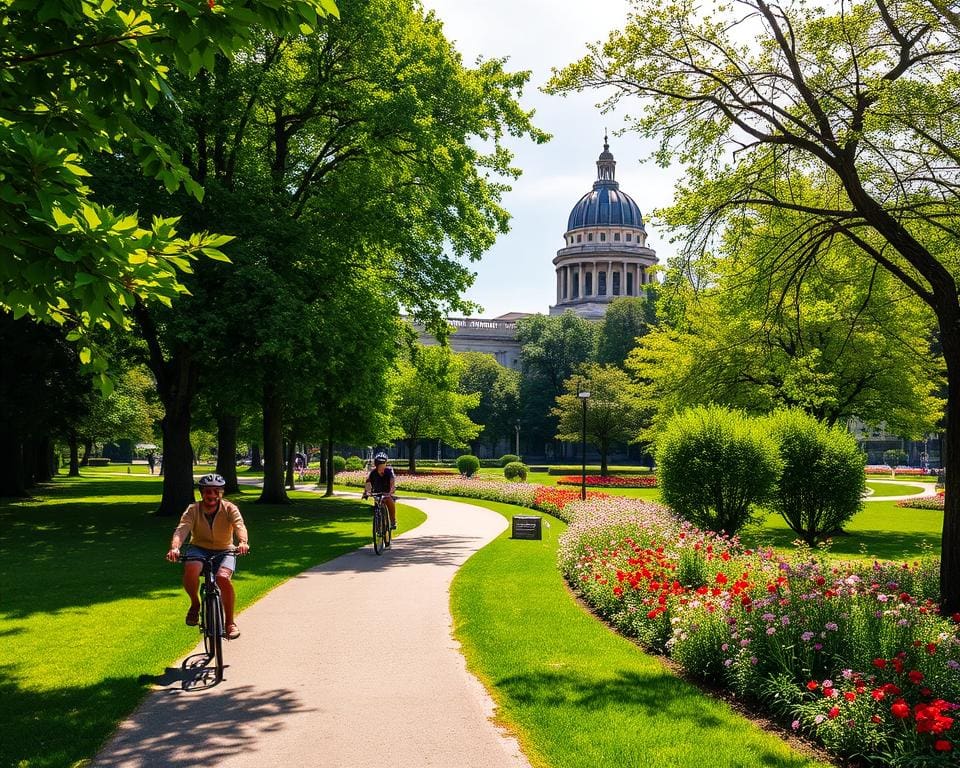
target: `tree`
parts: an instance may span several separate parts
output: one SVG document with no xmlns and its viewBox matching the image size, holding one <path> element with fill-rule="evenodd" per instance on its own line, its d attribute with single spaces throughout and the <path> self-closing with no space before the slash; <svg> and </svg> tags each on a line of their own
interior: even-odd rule
<svg viewBox="0 0 960 768">
<path fill-rule="evenodd" d="M 453 447 L 464 447 L 480 432 L 480 426 L 471 421 L 467 413 L 478 406 L 480 398 L 479 393 L 464 394 L 459 392 L 460 363 L 446 346 L 416 346 L 413 351 L 413 362 L 400 359 L 390 384 L 392 408 L 393 433 L 407 442 L 410 472 L 416 472 L 416 441 L 425 438 L 439 439 Z"/>
<path fill-rule="evenodd" d="M 629 354 L 638 342 L 639 338 L 644 336 L 657 324 L 655 308 L 655 288 L 652 284 L 647 290 L 649 295 L 642 297 L 622 297 L 615 299 L 608 307 L 597 333 L 597 343 L 596 362 L 623 367 Z"/>
<path fill-rule="evenodd" d="M 956 242 L 960 229 L 956 184 L 960 154 L 960 104 L 956 89 L 960 44 L 955 12 L 938 14 L 939 3 L 860 0 L 842 6 L 775 5 L 762 0 L 743 0 L 694 13 L 686 3 L 640 2 L 630 24 L 552 79 L 551 90 L 614 86 L 613 103 L 629 95 L 649 98 L 649 106 L 632 125 L 647 135 L 660 137 L 657 159 L 664 164 L 676 157 L 688 167 L 686 177 L 665 219 L 679 229 L 689 251 L 706 249 L 718 232 L 749 226 L 752 209 L 772 208 L 805 214 L 791 238 L 772 244 L 763 259 L 767 273 L 786 272 L 801 282 L 807 266 L 831 240 L 846 240 L 859 250 L 862 273 L 876 266 L 892 275 L 925 303 L 936 318 L 947 374 L 946 490 L 941 556 L 941 608 L 946 614 L 960 610 L 960 428 L 960 301 Z M 837 194 L 811 206 L 798 176 Z"/>
<path fill-rule="evenodd" d="M 592 359 L 596 343 L 595 325 L 567 310 L 563 315 L 534 315 L 517 322 L 517 339 L 521 346 L 521 372 L 520 397 L 522 414 L 521 421 L 529 443 L 534 444 L 552 439 L 556 431 L 556 423 L 550 413 L 556 397 L 564 391 L 564 383 L 579 365 Z"/>
<path fill-rule="evenodd" d="M 464 394 L 479 393 L 480 401 L 477 407 L 469 412 L 471 420 L 483 426 L 474 443 L 485 443 L 493 450 L 501 439 L 506 438 L 509 443 L 519 418 L 519 373 L 499 364 L 491 354 L 476 352 L 467 352 L 458 355 L 461 361 L 459 391 Z"/>
<path fill-rule="evenodd" d="M 230 239 L 202 233 L 179 238 L 175 229 L 177 218 L 156 217 L 150 225 L 141 224 L 137 214 L 121 212 L 96 201 L 86 183 L 88 160 L 121 144 L 146 176 L 156 179 L 172 192 L 181 187 L 199 199 L 203 191 L 170 149 L 136 118 L 172 96 L 167 69 L 192 77 L 213 65 L 218 55 L 231 55 L 267 30 L 292 35 L 337 9 L 332 1 L 238 0 L 227 5 L 172 3 L 143 0 L 119 5 L 108 0 L 54 3 L 6 2 L 0 30 L 0 57 L 3 87 L 0 102 L 0 278 L 0 309 L 71 327 L 78 333 L 95 326 L 128 327 L 130 307 L 137 301 L 169 303 L 184 292 L 180 274 L 200 254 L 224 259 L 218 248 Z"/>
<path fill-rule="evenodd" d="M 761 422 L 777 442 L 783 466 L 773 492 L 770 506 L 779 512 L 789 527 L 811 546 L 835 533 L 862 508 L 862 496 L 865 488 L 864 457 L 855 439 L 845 428 L 827 426 L 799 410 L 786 410 L 776 412 Z"/>
<path fill-rule="evenodd" d="M 583 439 L 583 405 L 577 393 L 588 390 L 590 394 L 586 409 L 586 439 L 598 449 L 601 459 L 601 476 L 608 476 L 608 456 L 613 444 L 629 442 L 638 432 L 646 410 L 634 394 L 634 389 L 628 375 L 615 365 L 585 364 L 564 383 L 564 393 L 556 397 L 556 405 L 551 412 L 558 420 L 557 439 L 577 443 Z"/>
</svg>

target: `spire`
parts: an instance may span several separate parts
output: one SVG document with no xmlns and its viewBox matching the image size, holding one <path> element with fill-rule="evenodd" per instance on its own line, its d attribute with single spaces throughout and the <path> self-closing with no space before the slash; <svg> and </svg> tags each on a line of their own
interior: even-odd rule
<svg viewBox="0 0 960 768">
<path fill-rule="evenodd" d="M 597 179 L 597 183 L 615 184 L 615 171 L 616 163 L 612 154 L 609 150 L 608 136 L 605 129 L 604 140 L 604 150 L 600 155 L 597 164 L 598 174 Z"/>
</svg>

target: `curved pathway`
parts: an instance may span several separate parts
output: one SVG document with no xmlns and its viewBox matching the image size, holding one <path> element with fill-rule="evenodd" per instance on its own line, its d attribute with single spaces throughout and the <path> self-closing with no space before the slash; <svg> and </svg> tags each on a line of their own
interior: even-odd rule
<svg viewBox="0 0 960 768">
<path fill-rule="evenodd" d="M 897 501 L 925 497 L 929 497 L 937 495 L 935 482 L 925 482 L 894 479 L 887 480 L 868 477 L 867 480 L 872 483 L 901 485 L 919 488 L 918 492 L 911 494 L 887 496 L 881 496 L 870 493 L 864 496 L 863 501 Z"/>
<path fill-rule="evenodd" d="M 369 546 L 309 570 L 283 584 L 239 615 L 242 637 L 225 645 L 225 681 L 204 690 L 183 691 L 181 667 L 168 669 L 164 682 L 121 727 L 92 763 L 100 768 L 206 766 L 249 768 L 297 765 L 342 768 L 529 768 L 515 740 L 492 723 L 494 704 L 481 684 L 468 672 L 450 628 L 449 587 L 454 574 L 467 558 L 506 528 L 508 522 L 500 515 L 480 507 L 445 500 L 404 498 L 402 502 L 422 509 L 429 516 L 424 524 L 394 540 L 393 546 L 378 558 Z"/>
</svg>

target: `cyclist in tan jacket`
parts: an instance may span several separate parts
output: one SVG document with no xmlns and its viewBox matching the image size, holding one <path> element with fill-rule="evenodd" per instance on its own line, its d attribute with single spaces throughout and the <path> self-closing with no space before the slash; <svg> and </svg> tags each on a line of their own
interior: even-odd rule
<svg viewBox="0 0 960 768">
<path fill-rule="evenodd" d="M 223 552 L 216 575 L 224 606 L 226 635 L 230 640 L 239 637 L 240 632 L 234 620 L 235 594 L 231 579 L 236 569 L 236 559 L 233 549 L 240 555 L 249 552 L 248 532 L 238 507 L 223 497 L 225 481 L 219 474 L 208 474 L 199 479 L 198 485 L 201 495 L 201 501 L 188 506 L 172 536 L 170 548 L 166 555 L 167 561 L 176 562 L 180 557 L 180 548 L 189 533 L 190 546 L 185 553 L 185 557 Z M 196 626 L 200 617 L 199 580 L 203 564 L 195 559 L 184 562 L 183 586 L 192 602 L 184 620 L 188 626 Z"/>
</svg>

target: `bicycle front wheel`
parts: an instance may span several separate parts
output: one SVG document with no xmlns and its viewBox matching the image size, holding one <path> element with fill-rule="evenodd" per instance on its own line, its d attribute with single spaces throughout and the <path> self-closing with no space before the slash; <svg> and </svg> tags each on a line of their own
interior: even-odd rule
<svg viewBox="0 0 960 768">
<path fill-rule="evenodd" d="M 375 554 L 380 555 L 383 551 L 384 547 L 382 531 L 384 514 L 379 508 L 374 510 L 373 521 L 373 543 Z"/>
<path fill-rule="evenodd" d="M 211 603 L 210 610 L 212 618 L 210 625 L 211 633 L 210 631 L 212 650 L 211 655 L 215 663 L 216 682 L 220 682 L 223 677 L 224 662 L 223 653 L 224 617 L 222 602 L 218 594 L 211 597 Z"/>
<path fill-rule="evenodd" d="M 213 608 L 215 601 L 212 595 L 208 594 L 202 588 L 201 597 L 201 609 L 199 626 L 203 639 L 205 653 L 208 659 L 213 658 L 215 650 L 214 645 L 214 636 L 212 629 L 216 621 L 214 617 L 215 612 Z"/>
</svg>

